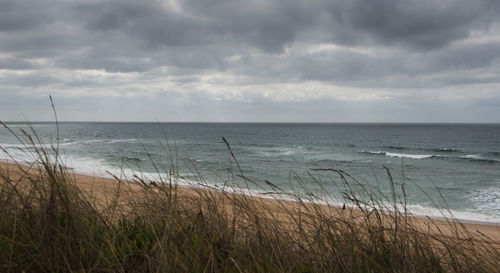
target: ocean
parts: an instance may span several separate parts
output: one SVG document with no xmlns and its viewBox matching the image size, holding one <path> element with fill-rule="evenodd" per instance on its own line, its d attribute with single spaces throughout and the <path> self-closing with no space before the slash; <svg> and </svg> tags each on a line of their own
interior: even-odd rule
<svg viewBox="0 0 500 273">
<path fill-rule="evenodd" d="M 113 175 L 130 177 L 135 174 L 153 179 L 160 173 L 172 172 L 170 165 L 175 165 L 174 172 L 183 177 L 182 181 L 195 184 L 200 182 L 221 186 L 229 181 L 236 186 L 246 185 L 237 175 L 241 173 L 222 138 L 228 141 L 244 176 L 255 182 L 248 186 L 253 193 L 264 195 L 269 193 L 259 187 L 268 181 L 289 193 L 310 194 L 342 203 L 342 193 L 348 190 L 358 190 L 361 197 L 365 188 L 375 189 L 381 195 L 391 195 L 391 186 L 386 169 L 390 171 L 398 197 L 406 196 L 408 207 L 415 215 L 442 217 L 442 208 L 449 208 L 455 217 L 464 220 L 500 223 L 500 124 L 400 124 L 314 123 L 105 123 L 59 122 L 59 147 L 64 163 L 78 173 L 105 176 Z M 20 161 L 31 161 L 35 159 L 28 151 L 6 128 L 0 128 L 0 146 L 9 153 L 0 152 L 0 159 L 7 160 L 10 156 Z M 21 136 L 21 129 L 33 136 L 32 128 L 46 145 L 57 143 L 56 123 L 8 123 L 9 127 Z M 315 169 L 340 169 L 353 177 L 352 188 L 346 188 L 339 175 L 331 171 L 318 171 Z M 357 183 L 367 185 L 361 188 Z"/>
</svg>

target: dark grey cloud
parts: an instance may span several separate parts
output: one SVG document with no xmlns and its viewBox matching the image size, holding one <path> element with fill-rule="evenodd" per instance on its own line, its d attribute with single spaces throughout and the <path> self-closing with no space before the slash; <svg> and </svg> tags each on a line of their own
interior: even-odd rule
<svg viewBox="0 0 500 273">
<path fill-rule="evenodd" d="M 473 69 L 488 66 L 497 61 L 500 57 L 500 42 L 492 42 L 476 44 L 463 45 L 451 48 L 437 54 L 432 54 L 432 60 L 428 60 L 431 67 L 436 67 L 443 70 L 452 69 Z"/>
<path fill-rule="evenodd" d="M 244 1 L 240 0 L 236 1 L 228 1 L 211 0 L 207 1 L 185 1 L 185 7 L 186 11 L 201 15 L 209 21 L 213 30 L 219 35 L 223 37 L 233 36 L 237 40 L 256 46 L 261 49 L 268 52 L 281 52 L 284 46 L 292 42 L 300 32 L 309 31 L 318 26 L 319 22 L 317 16 L 321 14 L 321 9 L 325 4 L 321 1 L 313 1 L 307 2 L 294 0 L 286 1 L 282 0 L 278 1 Z"/>
<path fill-rule="evenodd" d="M 238 54 L 246 55 L 259 51 L 270 55 L 281 54 L 285 48 L 297 42 L 309 43 L 328 42 L 352 46 L 394 46 L 396 50 L 418 50 L 443 48 L 452 42 L 469 37 L 471 31 L 485 28 L 499 20 L 497 2 L 456 0 L 436 1 L 399 1 L 385 0 L 363 1 L 284 1 L 230 1 L 218 0 L 196 1 L 177 1 L 178 9 L 170 8 L 167 1 L 154 0 L 140 1 L 121 0 L 99 1 L 5 1 L 1 3 L 0 29 L 4 34 L 0 48 L 4 51 L 27 57 L 46 57 L 59 56 L 53 60 L 74 68 L 80 62 L 83 68 L 100 68 L 117 72 L 122 66 L 124 72 L 136 70 L 132 64 L 139 56 L 154 57 L 157 62 L 137 65 L 137 71 L 164 65 L 186 66 L 196 68 L 221 69 L 225 67 L 220 61 L 225 57 Z M 356 66 L 359 59 L 354 58 L 346 67 Z"/>
<path fill-rule="evenodd" d="M 89 31 L 95 31 L 104 32 L 109 35 L 115 32 L 124 33 L 133 39 L 137 39 L 141 42 L 150 47 L 198 45 L 208 41 L 206 38 L 210 37 L 207 32 L 209 30 L 202 20 L 196 17 L 189 17 L 183 14 L 173 12 L 164 7 L 164 3 L 160 1 L 111 1 L 104 4 L 99 2 L 81 3 L 74 6 L 72 11 L 82 22 Z"/>
<path fill-rule="evenodd" d="M 26 70 L 35 68 L 36 66 L 29 62 L 22 59 L 14 58 L 0 58 L 0 69 L 13 70 Z"/>
<path fill-rule="evenodd" d="M 0 31 L 13 31 L 11 32 L 29 30 L 42 27 L 46 23 L 55 20 L 57 16 L 54 12 L 53 6 L 48 2 L 39 2 L 28 0 L 11 1 L 3 0 L 0 3 L 1 7 L 0 12 Z"/>
<path fill-rule="evenodd" d="M 270 107 L 277 101 L 307 100 L 312 91 L 307 88 L 317 88 L 323 96 L 351 97 L 355 100 L 391 97 L 409 98 L 418 90 L 437 92 L 448 98 L 461 97 L 466 89 L 482 90 L 482 100 L 498 92 L 500 85 L 500 22 L 500 2 L 496 0 L 410 0 L 406 1 L 386 0 L 313 0 L 309 1 L 289 0 L 268 1 L 264 0 L 143 0 L 74 0 L 0 0 L 0 91 L 39 95 L 49 92 L 66 96 L 124 96 L 131 98 L 144 94 L 161 97 L 188 97 L 195 100 L 211 101 L 213 106 L 219 101 L 257 102 Z"/>
<path fill-rule="evenodd" d="M 412 1 L 402 1 L 382 0 L 366 1 L 356 0 L 354 1 L 341 1 L 331 4 L 330 12 L 335 22 L 334 29 L 334 37 L 341 43 L 353 44 L 372 39 L 377 43 L 387 44 L 398 43 L 421 49 L 430 49 L 442 47 L 454 41 L 468 36 L 471 29 L 485 27 L 492 21 L 498 20 L 489 14 L 488 8 L 490 4 L 486 1 L 451 0 L 437 1 L 430 0 Z"/>
</svg>

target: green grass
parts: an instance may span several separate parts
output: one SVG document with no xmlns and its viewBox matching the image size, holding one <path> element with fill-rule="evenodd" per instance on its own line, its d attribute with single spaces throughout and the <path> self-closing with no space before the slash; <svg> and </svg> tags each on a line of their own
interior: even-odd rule
<svg viewBox="0 0 500 273">
<path fill-rule="evenodd" d="M 294 196 L 294 203 L 277 199 L 271 202 L 241 194 L 230 194 L 226 191 L 193 189 L 194 194 L 187 195 L 172 182 L 176 175 L 168 175 L 163 182 L 153 184 L 136 177 L 127 182 L 117 179 L 118 187 L 106 202 L 98 202 L 93 194 L 80 190 L 72 176 L 59 160 L 57 147 L 44 148 L 34 132 L 24 132 L 19 138 L 31 151 L 36 162 L 30 169 L 20 166 L 0 171 L 0 272 L 276 272 L 500 272 L 500 255 L 497 245 L 486 237 L 468 230 L 458 222 L 449 220 L 447 229 L 440 232 L 436 223 L 429 220 L 429 231 L 417 227 L 415 221 L 405 207 L 406 201 L 394 195 L 388 197 L 378 194 L 343 171 L 330 169 L 310 171 L 333 173 L 345 187 L 345 202 L 354 206 L 355 210 L 329 207 L 319 204 L 313 194 L 305 197 Z M 263 186 L 237 171 L 233 178 L 273 191 L 281 190 L 269 182 Z M 297 177 L 297 187 L 308 189 Z M 358 194 L 360 187 L 364 192 L 363 199 Z M 132 191 L 136 198 L 124 196 Z M 167 173 L 176 173 L 170 165 Z M 389 172 L 388 183 L 394 184 Z M 225 181 L 230 185 L 235 181 Z"/>
</svg>

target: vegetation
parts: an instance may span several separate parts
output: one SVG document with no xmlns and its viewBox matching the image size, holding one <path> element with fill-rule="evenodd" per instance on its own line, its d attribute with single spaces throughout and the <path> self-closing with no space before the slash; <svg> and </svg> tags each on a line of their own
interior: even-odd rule
<svg viewBox="0 0 500 273">
<path fill-rule="evenodd" d="M 345 187 L 344 196 L 347 208 L 329 206 L 319 202 L 320 198 L 311 194 L 300 196 L 287 194 L 294 202 L 276 198 L 265 199 L 255 198 L 243 193 L 234 194 L 231 185 L 234 181 L 227 181 L 227 187 L 218 190 L 201 187 L 185 189 L 175 185 L 175 165 L 166 166 L 162 180 L 153 182 L 136 176 L 126 181 L 116 178 L 108 192 L 83 189 L 76 179 L 64 166 L 58 156 L 57 144 L 52 147 L 43 146 L 33 130 L 18 137 L 20 141 L 30 148 L 35 160 L 31 166 L 13 165 L 0 171 L 0 272 L 7 272 L 297 272 L 499 272 L 500 256 L 498 244 L 486 237 L 469 231 L 463 225 L 450 220 L 444 228 L 430 219 L 425 228 L 405 209 L 406 198 L 394 195 L 385 197 L 341 170 L 319 169 L 310 172 L 326 172 L 334 175 L 337 182 Z M 267 192 L 285 193 L 268 181 L 258 183 L 245 176 L 237 167 L 231 180 L 238 180 L 261 188 Z M 307 192 L 307 188 L 296 177 L 297 185 Z M 395 184 L 388 171 L 388 179 L 394 191 Z M 322 181 L 311 175 L 321 186 Z M 230 153 L 238 164 L 227 143 Z"/>
</svg>

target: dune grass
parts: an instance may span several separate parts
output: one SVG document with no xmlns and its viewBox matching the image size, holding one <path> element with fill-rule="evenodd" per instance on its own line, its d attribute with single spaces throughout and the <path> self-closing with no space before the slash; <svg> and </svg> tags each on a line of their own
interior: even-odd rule
<svg viewBox="0 0 500 273">
<path fill-rule="evenodd" d="M 173 164 L 166 166 L 162 180 L 153 182 L 136 176 L 125 181 L 116 177 L 112 194 L 108 194 L 104 201 L 78 186 L 78 182 L 60 160 L 57 144 L 47 148 L 32 130 L 18 136 L 20 142 L 30 149 L 34 163 L 28 167 L 18 164 L 0 171 L 0 272 L 281 272 L 500 272 L 499 246 L 487 237 L 468 230 L 458 222 L 449 219 L 445 230 L 430 219 L 426 228 L 421 228 L 405 207 L 406 200 L 394 194 L 388 197 L 377 193 L 345 172 L 333 169 L 317 169 L 310 172 L 334 174 L 345 189 L 343 196 L 348 206 L 344 208 L 329 206 L 317 201 L 322 199 L 311 194 L 302 196 L 286 194 L 293 202 L 277 198 L 266 199 L 256 198 L 244 193 L 233 194 L 234 181 L 227 181 L 225 188 L 213 189 L 198 187 L 187 190 L 176 185 L 177 173 Z M 227 141 L 226 143 L 237 167 L 232 178 L 270 192 L 285 194 L 281 189 L 268 181 L 258 183 L 243 175 Z M 388 170 L 388 180 L 395 193 L 395 185 Z M 297 176 L 297 187 L 308 189 Z M 169 154 L 169 163 L 175 155 Z M 310 175 L 321 185 L 316 176 Z"/>
</svg>

